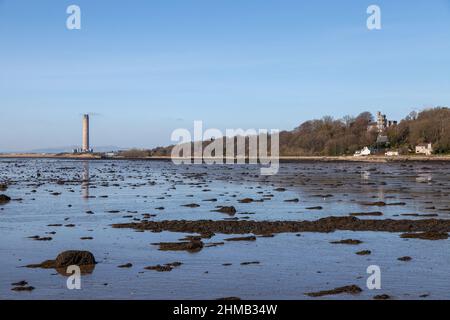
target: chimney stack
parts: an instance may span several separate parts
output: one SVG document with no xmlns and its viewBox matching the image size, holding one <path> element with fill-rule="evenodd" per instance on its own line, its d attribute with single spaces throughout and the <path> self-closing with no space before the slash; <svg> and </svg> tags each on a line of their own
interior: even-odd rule
<svg viewBox="0 0 450 320">
<path fill-rule="evenodd" d="M 89 137 L 89 116 L 90 115 L 87 114 L 83 115 L 82 135 L 82 152 L 90 152 Z"/>
</svg>

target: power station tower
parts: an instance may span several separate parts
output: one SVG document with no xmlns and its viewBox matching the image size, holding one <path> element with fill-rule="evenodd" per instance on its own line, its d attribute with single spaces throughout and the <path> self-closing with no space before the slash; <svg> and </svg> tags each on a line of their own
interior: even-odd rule
<svg viewBox="0 0 450 320">
<path fill-rule="evenodd" d="M 91 152 L 90 146 L 89 143 L 89 116 L 90 115 L 86 114 L 84 116 L 83 114 L 82 131 L 82 152 Z"/>
</svg>

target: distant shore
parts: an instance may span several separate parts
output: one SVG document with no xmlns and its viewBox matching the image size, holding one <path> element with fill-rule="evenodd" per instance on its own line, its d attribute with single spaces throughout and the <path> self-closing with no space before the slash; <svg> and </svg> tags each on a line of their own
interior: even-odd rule
<svg viewBox="0 0 450 320">
<path fill-rule="evenodd" d="M 445 162 L 450 161 L 450 155 L 433 155 L 429 156 L 421 155 L 410 155 L 390 156 L 375 155 L 371 156 L 362 156 L 358 157 L 352 156 L 280 156 L 279 158 L 280 162 L 308 162 L 312 161 L 323 162 L 367 162 L 378 163 L 399 162 L 420 161 L 418 162 L 438 161 Z M 29 158 L 42 159 L 60 159 L 83 160 L 167 160 L 171 160 L 170 156 L 138 157 L 106 156 L 99 154 L 73 154 L 69 153 L 59 154 L 18 153 L 3 154 L 0 154 L 0 159 L 25 159 Z"/>
</svg>

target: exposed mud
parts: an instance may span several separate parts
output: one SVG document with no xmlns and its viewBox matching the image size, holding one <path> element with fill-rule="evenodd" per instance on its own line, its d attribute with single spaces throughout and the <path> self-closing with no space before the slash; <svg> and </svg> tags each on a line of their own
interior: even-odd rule
<svg viewBox="0 0 450 320">
<path fill-rule="evenodd" d="M 320 297 L 330 295 L 335 295 L 344 293 L 351 294 L 357 294 L 362 292 L 361 288 L 355 285 L 348 285 L 350 286 L 346 286 L 337 288 L 331 290 L 327 290 L 316 292 L 306 293 L 307 296 L 314 297 Z"/>
<path fill-rule="evenodd" d="M 313 221 L 224 221 L 202 220 L 191 221 L 185 220 L 149 221 L 113 224 L 113 228 L 130 228 L 138 230 L 149 230 L 157 232 L 165 231 L 189 233 L 208 233 L 235 234 L 248 234 L 250 233 L 258 235 L 281 233 L 316 232 L 327 233 L 341 230 L 352 231 L 371 231 L 394 232 L 396 233 L 407 232 L 401 236 L 407 238 L 430 239 L 448 239 L 447 232 L 450 232 L 450 220 L 436 219 L 412 220 L 394 220 L 390 219 L 380 220 L 364 220 L 353 217 L 329 217 Z"/>
<path fill-rule="evenodd" d="M 21 292 L 27 291 L 29 292 L 34 290 L 35 288 L 32 286 L 20 286 L 16 287 L 14 287 L 10 290 L 14 291 Z"/>
<path fill-rule="evenodd" d="M 246 237 L 240 237 L 228 238 L 224 240 L 226 241 L 256 241 L 256 237 L 254 236 L 250 236 Z"/>
<path fill-rule="evenodd" d="M 388 300 L 392 298 L 389 295 L 385 294 L 380 294 L 382 295 L 377 295 L 372 298 L 375 300 Z"/>
<path fill-rule="evenodd" d="M 180 262 L 172 262 L 174 263 L 169 263 L 162 265 L 149 266 L 144 268 L 144 269 L 148 270 L 152 270 L 160 272 L 168 272 L 172 271 L 175 267 L 181 266 L 183 264 Z"/>
<path fill-rule="evenodd" d="M 167 242 L 155 243 L 152 245 L 157 245 L 159 246 L 159 250 L 164 251 L 180 251 L 197 252 L 201 250 L 204 246 L 203 242 L 199 240 L 191 240 L 193 241 L 177 242 Z"/>
<path fill-rule="evenodd" d="M 341 244 L 354 245 L 358 245 L 362 243 L 362 241 L 354 239 L 346 239 L 342 240 L 329 242 L 332 244 Z"/>
<path fill-rule="evenodd" d="M 414 239 L 431 240 L 443 240 L 448 239 L 448 234 L 447 232 L 433 231 L 428 231 L 424 232 L 420 232 L 414 233 L 415 232 L 401 234 L 401 238 L 410 238 Z"/>
<path fill-rule="evenodd" d="M 236 210 L 234 206 L 219 206 L 217 210 L 213 210 L 216 212 L 224 213 L 230 215 L 235 215 L 237 211 Z"/>
</svg>

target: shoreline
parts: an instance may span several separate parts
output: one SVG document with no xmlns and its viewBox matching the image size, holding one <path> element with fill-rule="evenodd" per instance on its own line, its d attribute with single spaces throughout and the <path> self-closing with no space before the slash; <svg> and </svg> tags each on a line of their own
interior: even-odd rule
<svg viewBox="0 0 450 320">
<path fill-rule="evenodd" d="M 420 155 L 402 155 L 398 156 L 367 156 L 363 157 L 345 156 L 280 156 L 279 161 L 284 163 L 289 162 L 359 162 L 378 163 L 401 162 L 450 162 L 450 155 L 434 155 L 430 156 Z M 9 154 L 0 154 L 0 159 L 53 159 L 76 160 L 136 160 L 161 161 L 169 161 L 173 158 L 169 156 L 141 157 L 126 157 L 118 156 L 108 157 L 97 154 L 85 154 L 81 155 L 69 154 L 43 154 L 21 153 L 13 153 Z"/>
</svg>

